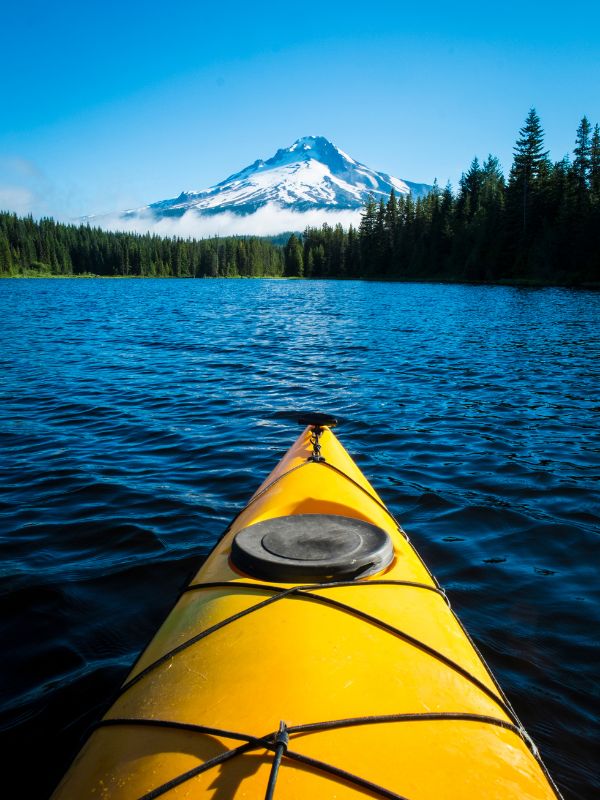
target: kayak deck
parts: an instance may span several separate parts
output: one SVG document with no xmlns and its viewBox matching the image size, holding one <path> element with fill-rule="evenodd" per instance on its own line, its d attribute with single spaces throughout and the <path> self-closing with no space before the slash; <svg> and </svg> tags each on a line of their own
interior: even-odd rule
<svg viewBox="0 0 600 800">
<path fill-rule="evenodd" d="M 110 711 L 96 728 L 55 793 L 55 798 L 232 798 L 263 798 L 273 774 L 274 752 L 282 757 L 274 788 L 275 796 L 289 799 L 388 797 L 412 800 L 482 798 L 554 798 L 559 796 L 520 722 L 450 607 L 447 598 L 387 508 L 331 431 L 325 427 L 318 441 L 324 460 L 315 460 L 314 432 L 309 426 L 231 524 L 130 673 Z M 235 535 L 255 525 L 300 515 L 332 515 L 350 521 L 368 523 L 388 535 L 393 549 L 390 563 L 372 575 L 293 582 L 253 577 L 238 570 L 231 559 Z M 282 720 L 285 724 L 287 745 L 276 738 Z"/>
</svg>

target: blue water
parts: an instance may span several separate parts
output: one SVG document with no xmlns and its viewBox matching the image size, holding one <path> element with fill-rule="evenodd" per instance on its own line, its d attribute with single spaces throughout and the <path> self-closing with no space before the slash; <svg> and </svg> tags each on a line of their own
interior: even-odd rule
<svg viewBox="0 0 600 800">
<path fill-rule="evenodd" d="M 600 294 L 572 290 L 346 282 L 206 280 L 7 280 L 0 282 L 0 499 L 3 753 L 28 797 L 46 797 L 72 758 L 88 725 L 97 719 L 135 657 L 171 607 L 184 580 L 297 435 L 296 409 L 322 409 L 340 416 L 339 436 L 413 539 L 494 671 L 567 799 L 600 796 L 600 782 L 592 756 L 600 713 L 598 681 L 600 478 Z"/>
</svg>

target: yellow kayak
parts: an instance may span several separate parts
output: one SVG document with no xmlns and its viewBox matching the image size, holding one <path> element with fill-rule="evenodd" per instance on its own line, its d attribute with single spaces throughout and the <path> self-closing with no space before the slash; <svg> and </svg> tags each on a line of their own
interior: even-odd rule
<svg viewBox="0 0 600 800">
<path fill-rule="evenodd" d="M 305 418 L 306 429 L 229 527 L 131 671 L 109 712 L 97 725 L 54 794 L 56 800 L 186 798 L 279 798 L 283 800 L 403 798 L 410 800 L 497 800 L 560 797 L 530 738 L 452 610 L 445 595 L 385 505 L 332 432 L 334 421 L 319 414 Z"/>
</svg>

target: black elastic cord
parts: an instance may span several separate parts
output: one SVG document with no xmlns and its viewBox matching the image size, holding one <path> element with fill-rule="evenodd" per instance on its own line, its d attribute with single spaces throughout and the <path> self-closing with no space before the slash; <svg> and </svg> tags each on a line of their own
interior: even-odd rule
<svg viewBox="0 0 600 800">
<path fill-rule="evenodd" d="M 313 464 L 320 464 L 334 471 L 346 479 L 359 489 L 381 508 L 392 520 L 399 533 L 408 541 L 408 537 L 400 525 L 398 521 L 381 500 L 373 494 L 366 488 L 339 468 L 322 458 L 318 461 L 311 457 L 310 458 L 296 465 L 280 475 L 252 496 L 244 508 L 233 518 L 220 538 L 222 539 L 229 531 L 240 516 L 253 504 L 276 484 L 294 472 L 303 467 Z M 434 576 L 429 573 L 433 580 L 435 581 Z"/>
<path fill-rule="evenodd" d="M 274 756 L 267 787 L 265 795 L 265 800 L 273 800 L 278 773 L 283 754 L 287 751 L 289 742 L 288 730 L 284 722 L 281 720 L 279 729 L 275 737 L 275 745 Z"/>
<path fill-rule="evenodd" d="M 398 531 L 404 538 L 408 540 L 408 537 L 400 525 L 398 521 L 382 501 L 361 484 L 338 467 L 328 461 L 322 460 L 323 461 L 316 462 L 332 470 L 346 479 L 358 488 L 382 509 L 392 520 Z"/>
<path fill-rule="evenodd" d="M 273 486 L 288 475 L 302 467 L 306 466 L 308 462 L 304 461 L 276 478 L 261 490 L 257 491 L 250 499 L 246 505 L 233 517 L 225 529 L 218 538 L 210 552 L 204 558 L 202 564 L 206 560 L 228 533 L 239 518 L 251 505 L 268 491 Z M 135 659 L 131 667 L 130 672 L 134 670 L 142 658 L 145 652 L 152 640 L 152 637 L 143 649 L 139 653 Z M 170 609 L 162 624 L 168 619 L 173 609 Z M 114 696 L 113 703 L 120 695 L 120 691 Z M 197 573 L 198 568 L 192 571 L 192 576 Z M 185 588 L 180 591 L 180 597 L 186 590 Z"/>
<path fill-rule="evenodd" d="M 152 800 L 165 794 L 175 788 L 208 770 L 225 762 L 237 756 L 255 749 L 258 746 L 251 742 L 220 754 L 198 766 L 176 777 L 141 796 L 138 800 Z"/>
<path fill-rule="evenodd" d="M 412 636 L 376 617 L 340 601 L 312 594 L 312 590 L 318 590 L 334 584 L 295 586 L 280 592 L 231 616 L 208 628 L 164 654 L 149 665 L 121 687 L 120 696 L 156 668 L 187 648 L 233 622 L 287 597 L 293 596 L 322 604 L 343 611 L 396 636 L 411 645 L 436 659 L 472 683 L 491 699 L 512 719 L 517 719 L 510 706 L 500 697 L 477 678 L 451 659 Z"/>
<path fill-rule="evenodd" d="M 523 737 L 524 730 L 505 720 L 487 715 L 464 712 L 424 712 L 420 713 L 404 713 L 380 715 L 370 715 L 307 723 L 286 727 L 287 735 L 292 735 L 319 732 L 344 728 L 382 724 L 422 722 L 451 722 L 456 721 L 473 722 L 501 727 L 518 735 L 527 744 L 529 738 Z M 260 746 L 270 747 L 269 743 L 273 738 L 272 734 L 265 737 L 258 737 L 233 731 L 190 723 L 149 718 L 106 718 L 95 724 L 94 728 L 127 726 L 150 727 L 183 731 L 237 740 Z"/>
<path fill-rule="evenodd" d="M 367 613 L 332 598 L 318 597 L 319 602 L 351 614 L 362 620 L 380 628 L 396 636 L 416 648 L 431 656 L 462 676 L 478 688 L 497 704 L 506 713 L 509 718 L 513 718 L 514 714 L 509 706 L 494 692 L 478 679 L 457 663 L 435 649 L 405 632 Z M 307 593 L 299 592 L 297 596 L 306 597 L 312 596 Z"/>
<path fill-rule="evenodd" d="M 322 461 L 323 465 L 339 474 L 352 483 L 374 501 L 379 506 L 384 510 L 393 522 L 398 532 L 407 542 L 410 546 L 413 553 L 428 575 L 437 587 L 441 588 L 437 579 L 431 572 L 423 560 L 419 552 L 415 549 L 406 533 L 403 529 L 400 523 L 383 502 L 372 494 L 363 486 L 338 467 L 328 462 Z"/>
<path fill-rule="evenodd" d="M 233 622 L 281 599 L 297 591 L 296 587 L 293 587 L 288 590 L 268 598 L 263 601 L 226 618 L 205 630 L 164 654 L 142 670 L 122 686 L 117 696 L 119 697 L 136 684 L 152 671 L 182 651 L 213 633 L 219 630 Z"/>
<path fill-rule="evenodd" d="M 378 724 L 387 724 L 396 723 L 460 721 L 474 722 L 491 725 L 503 728 L 517 734 L 527 745 L 527 740 L 523 736 L 523 730 L 512 723 L 492 716 L 464 712 L 425 712 L 421 713 L 405 713 L 381 715 L 371 715 L 296 725 L 288 728 L 289 734 L 309 733 L 337 729 Z"/>
<path fill-rule="evenodd" d="M 524 739 L 558 798 L 563 798 L 559 790 L 541 758 L 535 744 L 526 732 L 510 702 L 471 636 L 448 602 L 452 614 L 461 629 L 480 660 L 487 674 L 507 708 L 510 708 L 510 715 L 515 721 L 524 735 Z M 414 554 L 436 586 L 441 587 L 437 579 L 432 573 L 419 552 L 412 544 L 410 539 L 394 515 L 383 504 L 383 507 L 394 522 L 399 532 L 409 544 Z M 377 502 L 377 498 L 375 498 L 359 484 L 342 470 L 329 462 L 323 461 L 323 465 L 333 470 L 343 476 L 363 490 L 370 497 Z"/>
<path fill-rule="evenodd" d="M 181 730 L 183 731 L 237 740 L 253 744 L 257 746 L 266 746 L 266 737 L 257 737 L 233 731 L 190 723 L 150 718 L 105 718 L 96 723 L 91 730 L 103 727 L 135 726 L 144 727 L 155 727 L 165 729 Z"/>
<path fill-rule="evenodd" d="M 462 721 L 496 726 L 512 732 L 521 738 L 528 747 L 532 743 L 522 728 L 504 720 L 486 715 L 456 712 L 376 715 L 348 718 L 296 725 L 285 729 L 280 750 L 281 756 L 277 759 L 278 738 L 282 732 L 281 724 L 278 732 L 264 737 L 257 737 L 237 732 L 188 723 L 155 719 L 117 718 L 101 720 L 95 727 L 118 726 L 139 726 L 158 727 L 240 740 L 246 744 L 222 754 L 156 788 L 139 800 L 152 800 L 209 769 L 233 757 L 262 747 L 276 751 L 277 767 L 273 764 L 269 785 L 274 788 L 280 761 L 283 756 L 305 763 L 357 784 L 381 796 L 398 799 L 400 796 L 341 769 L 287 749 L 289 735 L 306 734 L 355 726 L 396 723 Z M 547 776 L 543 763 L 534 751 L 537 762 Z M 560 794 L 550 778 L 550 784 L 560 799 Z M 270 800 L 272 795 L 266 794 L 266 800 Z"/>
<path fill-rule="evenodd" d="M 437 579 L 430 570 L 417 549 L 413 545 L 405 531 L 401 527 L 400 523 L 384 504 L 376 498 L 355 480 L 338 467 L 329 462 L 323 461 L 323 465 L 339 474 L 355 485 L 364 492 L 373 500 L 385 510 L 394 523 L 398 531 L 405 539 L 410 546 L 413 553 L 435 585 L 443 592 Z M 505 704 L 511 710 L 511 715 L 519 724 L 521 728 L 523 728 L 514 710 L 484 658 L 458 616 L 454 612 L 448 600 L 446 600 L 454 618 L 463 632 L 479 658 L 488 676 Z M 532 751 L 536 747 L 531 739 Z M 542 764 L 545 772 L 547 773 L 546 767 Z"/>
<path fill-rule="evenodd" d="M 406 585 L 431 590 L 440 594 L 449 606 L 446 595 L 418 552 L 410 546 L 434 585 L 402 581 L 334 582 L 322 585 L 293 587 L 288 589 L 251 583 L 221 582 L 189 585 L 182 593 L 199 589 L 235 586 L 277 592 L 273 596 L 220 622 L 169 652 L 148 666 L 121 688 L 120 695 L 154 669 L 184 649 L 233 621 L 288 596 L 294 596 L 319 602 L 337 608 L 384 629 L 429 654 L 460 674 L 494 700 L 515 724 L 486 715 L 448 712 L 421 714 L 382 715 L 377 717 L 359 717 L 300 725 L 287 729 L 289 733 L 308 733 L 336 728 L 379 723 L 429 721 L 473 721 L 498 726 L 516 733 L 528 746 L 559 799 L 560 793 L 548 773 L 532 741 L 526 733 L 492 673 L 459 619 L 452 613 L 481 661 L 498 693 L 499 697 L 473 676 L 457 664 L 429 646 L 372 616 L 331 598 L 318 597 L 307 592 L 340 586 L 382 584 Z M 185 723 L 176 723 L 160 720 L 105 719 L 97 726 L 131 724 L 175 728 L 243 740 L 244 744 L 217 756 L 144 795 L 140 800 L 152 800 L 211 768 L 239 755 L 262 747 L 276 751 L 270 778 L 266 798 L 271 799 L 281 760 L 286 757 L 328 773 L 377 795 L 392 800 L 408 800 L 393 792 L 332 765 L 289 750 L 281 746 L 278 758 L 275 733 L 267 737 L 250 737 L 239 733 Z M 220 539 L 224 537 L 243 513 L 277 483 L 293 472 L 310 463 L 320 463 L 344 477 L 376 503 L 393 521 L 398 531 L 410 545 L 410 540 L 394 516 L 384 504 L 363 486 L 336 466 L 324 460 L 318 461 L 310 460 L 298 464 L 276 478 L 255 494 L 227 527 Z"/>
<path fill-rule="evenodd" d="M 307 590 L 314 591 L 343 587 L 367 587 L 376 585 L 397 586 L 403 586 L 428 590 L 440 595 L 449 606 L 448 599 L 443 589 L 436 586 L 411 581 L 387 579 L 334 581 L 321 584 L 316 584 L 305 587 Z M 279 592 L 285 591 L 285 587 L 269 584 L 247 581 L 220 581 L 189 584 L 181 593 L 182 595 L 188 592 L 216 588 L 240 588 Z"/>
<path fill-rule="evenodd" d="M 391 800 L 409 800 L 404 796 L 396 793 L 388 789 L 340 768 L 327 763 L 290 750 L 285 753 L 286 757 L 317 769 L 360 787 L 378 796 Z"/>
<path fill-rule="evenodd" d="M 248 737 L 247 743 L 213 757 L 199 766 L 187 771 L 144 794 L 137 800 L 154 800 L 199 775 L 237 756 L 262 747 L 276 752 L 267 789 L 265 800 L 272 800 L 274 788 L 282 757 L 286 757 L 334 776 L 389 800 L 406 800 L 408 799 L 370 781 L 333 765 L 287 749 L 287 730 L 284 729 L 282 740 L 278 742 L 278 736 L 282 733 L 281 728 L 277 734 L 267 737 Z M 203 733 L 202 726 L 191 726 L 154 720 L 103 720 L 99 725 L 114 724 L 148 724 L 163 723 L 161 727 L 194 729 Z M 229 738 L 241 738 L 243 735 L 223 731 L 223 735 Z"/>
</svg>

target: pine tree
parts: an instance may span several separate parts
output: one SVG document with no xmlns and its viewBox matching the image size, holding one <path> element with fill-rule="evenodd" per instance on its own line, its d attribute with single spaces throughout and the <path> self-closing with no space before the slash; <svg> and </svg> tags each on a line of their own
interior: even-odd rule
<svg viewBox="0 0 600 800">
<path fill-rule="evenodd" d="M 334 277 L 339 278 L 345 277 L 345 260 L 346 238 L 342 225 L 338 223 L 333 230 L 331 237 L 331 253 L 329 274 Z"/>
<path fill-rule="evenodd" d="M 475 157 L 472 162 L 468 171 L 462 175 L 459 183 L 460 189 L 459 202 L 463 205 L 465 215 L 468 219 L 472 217 L 478 212 L 483 182 L 483 173 L 477 157 Z"/>
<path fill-rule="evenodd" d="M 386 275 L 387 267 L 386 261 L 387 251 L 386 213 L 386 207 L 385 202 L 382 197 L 377 207 L 374 244 L 374 274 L 378 276 Z"/>
<path fill-rule="evenodd" d="M 310 249 L 305 260 L 305 277 L 310 279 L 313 275 L 314 269 L 314 256 L 313 251 L 314 250 Z"/>
<path fill-rule="evenodd" d="M 303 248 L 298 238 L 295 234 L 291 234 L 285 249 L 285 275 L 289 277 L 303 277 L 304 272 L 303 263 Z"/>
<path fill-rule="evenodd" d="M 358 234 L 352 225 L 350 225 L 347 236 L 347 244 L 345 252 L 345 275 L 352 277 L 357 277 L 360 273 L 360 244 Z"/>
<path fill-rule="evenodd" d="M 438 270 L 439 274 L 448 276 L 450 268 L 450 257 L 453 241 L 453 213 L 454 201 L 451 184 L 448 181 L 439 198 L 438 208 L 436 222 L 436 241 L 435 245 L 438 259 Z"/>
<path fill-rule="evenodd" d="M 590 169 L 589 173 L 591 198 L 593 203 L 600 204 L 600 127 L 596 124 L 592 135 L 590 149 Z"/>
<path fill-rule="evenodd" d="M 393 272 L 397 242 L 399 222 L 398 204 L 393 187 L 385 211 L 384 226 L 385 232 L 384 255 L 385 270 L 386 274 Z"/>
<path fill-rule="evenodd" d="M 4 232 L 0 229 L 0 275 L 10 275 L 12 271 L 12 258 L 8 239 Z"/>
<path fill-rule="evenodd" d="M 498 158 L 490 154 L 484 163 L 481 172 L 482 177 L 481 186 L 481 205 L 486 208 L 491 205 L 496 206 L 503 205 L 505 184 L 504 176 Z"/>
<path fill-rule="evenodd" d="M 370 195 L 367 200 L 362 214 L 359 229 L 361 252 L 362 275 L 367 275 L 372 274 L 376 257 L 377 219 L 377 206 L 372 195 Z"/>
<path fill-rule="evenodd" d="M 576 144 L 574 150 L 573 170 L 576 178 L 578 191 L 582 193 L 586 191 L 589 185 L 591 166 L 591 150 L 592 150 L 590 138 L 591 126 L 586 116 L 584 116 L 579 124 L 576 135 Z"/>
<path fill-rule="evenodd" d="M 536 183 L 548 161 L 548 151 L 544 151 L 544 135 L 540 120 L 535 109 L 531 108 L 528 114 L 524 125 L 519 132 L 519 136 L 514 149 L 514 158 L 509 180 L 509 192 L 514 200 L 514 205 L 520 208 L 521 229 L 524 234 L 527 230 L 535 195 Z"/>
</svg>

